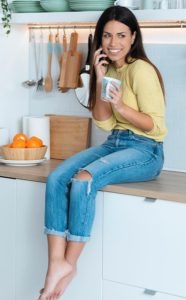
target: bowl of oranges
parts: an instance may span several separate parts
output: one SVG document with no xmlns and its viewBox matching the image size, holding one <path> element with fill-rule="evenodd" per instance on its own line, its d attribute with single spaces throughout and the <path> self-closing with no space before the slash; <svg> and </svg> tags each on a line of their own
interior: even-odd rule
<svg viewBox="0 0 186 300">
<path fill-rule="evenodd" d="M 47 146 L 43 144 L 43 140 L 36 136 L 33 136 L 29 138 L 23 133 L 18 133 L 14 135 L 14 136 L 11 143 L 6 145 L 2 146 L 2 152 L 4 159 L 11 160 L 38 160 L 43 159 L 47 150 Z"/>
</svg>

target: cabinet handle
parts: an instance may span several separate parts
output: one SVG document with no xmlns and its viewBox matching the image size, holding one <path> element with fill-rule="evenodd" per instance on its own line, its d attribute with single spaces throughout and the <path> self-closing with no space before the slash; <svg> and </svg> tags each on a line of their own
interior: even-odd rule
<svg viewBox="0 0 186 300">
<path fill-rule="evenodd" d="M 144 292 L 144 294 L 153 296 L 156 295 L 157 292 L 153 290 L 147 289 L 145 289 Z"/>
<path fill-rule="evenodd" d="M 155 198 L 147 197 L 143 200 L 147 202 L 152 202 L 152 203 L 156 201 L 158 199 Z"/>
</svg>

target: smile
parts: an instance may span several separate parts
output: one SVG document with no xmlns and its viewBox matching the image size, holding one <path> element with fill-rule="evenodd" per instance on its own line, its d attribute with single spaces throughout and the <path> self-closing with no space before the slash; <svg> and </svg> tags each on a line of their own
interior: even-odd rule
<svg viewBox="0 0 186 300">
<path fill-rule="evenodd" d="M 122 50 L 120 49 L 108 49 L 108 51 L 112 54 L 116 54 L 120 52 Z"/>
</svg>

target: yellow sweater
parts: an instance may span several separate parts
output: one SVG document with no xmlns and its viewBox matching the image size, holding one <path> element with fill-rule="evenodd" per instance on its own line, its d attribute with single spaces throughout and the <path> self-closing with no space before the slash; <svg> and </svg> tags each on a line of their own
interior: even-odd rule
<svg viewBox="0 0 186 300">
<path fill-rule="evenodd" d="M 110 65 L 106 74 L 106 76 L 111 77 L 118 79 L 122 81 L 122 95 L 124 103 L 137 111 L 147 114 L 152 117 L 154 125 L 153 129 L 150 131 L 143 131 L 137 128 L 120 115 L 117 111 L 114 110 L 113 105 L 112 108 L 113 114 L 109 119 L 104 121 L 100 121 L 94 120 L 97 126 L 104 130 L 109 131 L 113 129 L 128 129 L 132 131 L 137 134 L 142 135 L 146 137 L 151 138 L 157 141 L 163 141 L 164 138 L 167 132 L 165 125 L 165 107 L 164 98 L 158 77 L 156 72 L 154 68 L 148 63 L 139 59 L 130 64 L 117 69 Z"/>
</svg>

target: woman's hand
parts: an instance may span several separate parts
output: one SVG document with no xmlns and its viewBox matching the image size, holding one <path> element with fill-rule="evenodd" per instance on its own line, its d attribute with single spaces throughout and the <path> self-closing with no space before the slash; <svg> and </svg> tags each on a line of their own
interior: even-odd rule
<svg viewBox="0 0 186 300">
<path fill-rule="evenodd" d="M 122 95 L 121 86 L 117 85 L 115 82 L 111 82 L 114 87 L 115 88 L 110 87 L 109 90 L 109 94 L 112 99 L 108 101 L 111 102 L 114 108 L 117 112 L 122 113 L 125 105 L 122 100 Z"/>
<path fill-rule="evenodd" d="M 103 77 L 105 76 L 106 70 L 106 65 L 108 65 L 108 61 L 104 59 L 104 58 L 108 57 L 103 53 L 100 52 L 102 52 L 102 48 L 99 48 L 99 49 L 95 51 L 94 56 L 94 66 L 96 74 L 97 81 L 100 82 L 101 82 Z"/>
</svg>

